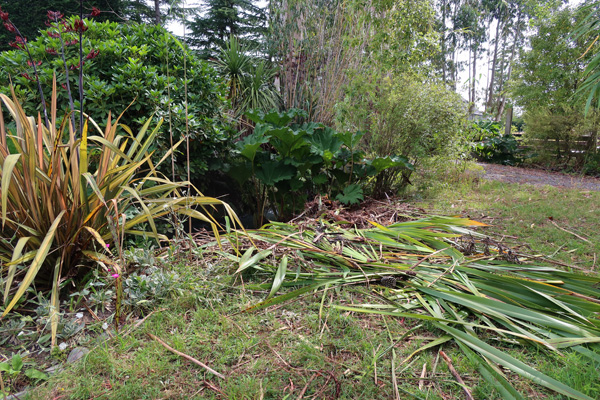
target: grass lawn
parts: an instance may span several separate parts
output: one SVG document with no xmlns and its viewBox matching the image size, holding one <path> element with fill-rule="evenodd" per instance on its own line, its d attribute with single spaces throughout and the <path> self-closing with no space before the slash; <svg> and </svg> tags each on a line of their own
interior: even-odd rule
<svg viewBox="0 0 600 400">
<path fill-rule="evenodd" d="M 464 393 L 438 350 L 443 351 L 476 399 L 501 399 L 500 395 L 480 377 L 475 365 L 451 342 L 426 348 L 443 334 L 429 323 L 378 315 L 358 314 L 329 307 L 335 303 L 356 304 L 370 302 L 387 288 L 376 286 L 349 286 L 307 294 L 298 300 L 251 313 L 240 312 L 265 298 L 268 292 L 250 284 L 259 277 L 245 276 L 245 284 L 231 279 L 237 265 L 207 253 L 197 252 L 193 258 L 182 257 L 175 244 L 174 251 L 179 257 L 164 259 L 162 267 L 177 273 L 177 292 L 163 299 L 153 299 L 153 313 L 148 309 L 142 316 L 148 317 L 136 326 L 134 321 L 114 338 L 88 345 L 93 350 L 83 359 L 51 377 L 47 383 L 28 393 L 30 399 L 316 399 L 330 398 L 351 399 L 389 399 L 393 398 L 446 399 L 464 398 Z M 482 230 L 525 253 L 547 255 L 556 262 L 587 270 L 595 269 L 600 239 L 597 211 L 600 193 L 511 185 L 494 182 L 461 181 L 437 185 L 433 189 L 410 193 L 410 202 L 431 213 L 468 216 L 491 225 Z M 487 342 L 503 348 L 515 357 L 593 398 L 600 398 L 600 371 L 571 351 L 550 355 L 540 349 L 513 347 L 490 335 Z M 534 399 L 564 399 L 562 396 L 504 370 L 508 378 L 524 397 Z M 160 339 L 173 348 L 207 365 L 223 377 L 211 373 L 201 366 L 167 349 L 150 335 Z M 55 359 L 65 358 L 69 349 L 52 353 Z"/>
<path fill-rule="evenodd" d="M 467 216 L 490 225 L 485 231 L 497 238 L 502 238 L 506 243 L 519 248 L 522 253 L 545 255 L 556 261 L 582 269 L 596 271 L 599 263 L 600 251 L 600 192 L 514 184 L 483 180 L 479 182 L 448 182 L 440 184 L 428 190 L 410 194 L 410 202 L 425 209 L 430 213 Z"/>
</svg>

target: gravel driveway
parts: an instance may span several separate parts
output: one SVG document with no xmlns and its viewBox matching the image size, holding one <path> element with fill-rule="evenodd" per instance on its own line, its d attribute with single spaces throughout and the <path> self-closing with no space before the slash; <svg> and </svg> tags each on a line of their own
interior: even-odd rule
<svg viewBox="0 0 600 400">
<path fill-rule="evenodd" d="M 527 184 L 542 186 L 547 185 L 566 188 L 587 190 L 600 191 L 600 178 L 569 174 L 557 172 L 549 172 L 539 169 L 525 168 L 483 163 L 477 163 L 485 169 L 484 179 L 501 181 L 510 183 Z"/>
</svg>

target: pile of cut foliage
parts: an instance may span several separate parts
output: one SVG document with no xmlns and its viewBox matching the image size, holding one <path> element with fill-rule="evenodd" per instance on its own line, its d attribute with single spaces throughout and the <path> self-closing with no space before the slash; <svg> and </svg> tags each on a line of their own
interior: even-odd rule
<svg viewBox="0 0 600 400">
<path fill-rule="evenodd" d="M 322 291 L 324 297 L 328 290 L 349 285 L 367 285 L 373 288 L 372 301 L 364 304 L 337 304 L 332 307 L 350 312 L 376 314 L 427 321 L 442 332 L 438 339 L 423 347 L 421 351 L 453 341 L 504 399 L 522 399 L 526 397 L 515 389 L 506 375 L 510 371 L 558 393 L 577 399 L 592 399 L 585 394 L 540 372 L 505 352 L 503 346 L 529 346 L 550 354 L 565 351 L 577 352 L 593 366 L 600 362 L 600 322 L 597 315 L 600 310 L 600 278 L 558 269 L 522 255 L 469 228 L 484 225 L 465 218 L 429 216 L 425 218 L 394 223 L 386 226 L 373 221 L 370 228 L 360 228 L 343 221 L 332 222 L 322 218 L 305 220 L 295 223 L 273 223 L 248 233 L 251 241 L 245 251 L 236 250 L 226 255 L 239 265 L 235 273 L 267 277 L 267 282 L 255 286 L 271 291 L 266 299 L 245 311 L 250 312 L 303 297 L 307 294 Z M 399 366 L 392 346 L 392 365 Z"/>
</svg>

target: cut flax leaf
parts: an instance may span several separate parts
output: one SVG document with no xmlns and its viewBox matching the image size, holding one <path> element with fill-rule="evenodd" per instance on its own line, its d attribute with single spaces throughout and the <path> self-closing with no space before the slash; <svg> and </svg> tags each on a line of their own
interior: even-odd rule
<svg viewBox="0 0 600 400">
<path fill-rule="evenodd" d="M 346 229 L 326 221 L 299 225 L 275 223 L 247 233 L 257 243 L 264 243 L 278 254 L 296 254 L 283 271 L 282 262 L 271 255 L 262 258 L 260 264 L 250 261 L 250 249 L 244 254 L 244 269 L 253 268 L 269 275 L 272 280 L 282 287 L 292 287 L 293 291 L 270 297 L 245 311 L 254 311 L 295 299 L 321 289 L 360 284 L 377 284 L 384 275 L 396 276 L 396 286 L 373 294 L 375 301 L 360 305 L 331 304 L 339 310 L 429 321 L 446 334 L 428 344 L 431 348 L 452 339 L 474 363 L 482 375 L 507 399 L 523 398 L 500 372 L 496 363 L 536 383 L 563 395 L 578 399 L 591 399 L 587 395 L 543 374 L 483 341 L 491 332 L 502 341 L 529 346 L 551 353 L 570 349 L 589 359 L 593 363 L 600 363 L 600 277 L 562 270 L 538 263 L 537 258 L 519 265 L 500 259 L 507 249 L 496 247 L 482 235 L 467 228 L 482 225 L 464 218 L 431 217 L 384 226 L 374 223 L 371 229 Z M 471 256 L 461 254 L 454 240 L 462 235 L 467 236 L 478 250 Z M 492 247 L 492 256 L 483 256 L 483 247 Z"/>
</svg>

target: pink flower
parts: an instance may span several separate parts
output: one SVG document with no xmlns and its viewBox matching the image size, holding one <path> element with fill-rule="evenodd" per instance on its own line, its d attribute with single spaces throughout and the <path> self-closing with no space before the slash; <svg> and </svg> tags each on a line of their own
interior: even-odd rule
<svg viewBox="0 0 600 400">
<path fill-rule="evenodd" d="M 115 273 L 111 275 L 113 278 L 118 278 L 119 276 L 119 274 L 117 273 Z"/>
<path fill-rule="evenodd" d="M 107 249 L 110 248 L 110 244 L 107 243 L 106 246 Z"/>
</svg>

